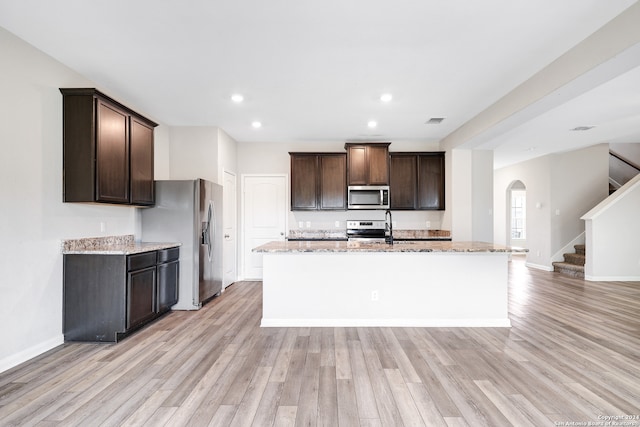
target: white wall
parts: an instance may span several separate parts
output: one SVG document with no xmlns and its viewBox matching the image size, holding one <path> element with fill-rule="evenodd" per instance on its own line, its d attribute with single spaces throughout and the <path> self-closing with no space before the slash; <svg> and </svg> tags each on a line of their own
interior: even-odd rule
<svg viewBox="0 0 640 427">
<path fill-rule="evenodd" d="M 290 174 L 290 163 L 289 152 L 345 152 L 344 141 L 316 141 L 309 142 L 271 143 L 264 142 L 256 143 L 238 143 L 238 174 Z M 301 221 L 304 229 L 310 223 L 309 230 L 328 229 L 344 230 L 346 226 L 345 221 L 351 219 L 384 219 L 384 211 L 371 211 L 303 212 L 289 212 L 288 224 L 290 229 L 298 229 Z M 443 212 L 437 211 L 393 211 L 393 218 L 396 229 L 425 229 L 428 220 L 432 229 L 442 229 Z M 417 142 L 391 142 L 390 151 L 439 151 L 438 143 L 428 144 Z"/>
<path fill-rule="evenodd" d="M 154 129 L 154 178 L 157 180 L 165 180 L 170 179 L 170 129 L 168 126 L 160 125 Z"/>
<path fill-rule="evenodd" d="M 237 142 L 222 129 L 218 127 L 218 133 L 217 137 L 218 145 L 218 182 L 222 184 L 223 182 L 223 175 L 225 171 L 237 174 L 238 166 L 238 147 Z"/>
<path fill-rule="evenodd" d="M 62 203 L 62 98 L 59 87 L 95 87 L 95 84 L 0 28 L 0 50 L 2 57 L 0 95 L 0 144 L 2 148 L 0 159 L 0 238 L 0 248 L 0 291 L 3 297 L 3 307 L 0 313 L 0 372 L 62 343 L 62 266 L 61 239 L 106 235 L 135 234 L 136 209 L 128 207 Z M 104 234 L 100 230 L 101 221 L 107 226 Z M 128 100 L 119 98 L 125 105 Z"/>
<path fill-rule="evenodd" d="M 451 215 L 445 220 L 450 222 L 450 228 L 452 232 L 452 241 L 478 241 L 493 242 L 493 151 L 483 150 L 454 149 L 446 153 L 452 160 L 446 165 L 447 171 L 446 189 L 448 202 L 447 207 Z"/>
<path fill-rule="evenodd" d="M 221 184 L 218 173 L 218 127 L 194 127 L 184 126 L 182 127 L 169 127 L 169 136 L 170 178 L 174 180 L 195 179 L 200 178 Z"/>
<path fill-rule="evenodd" d="M 520 180 L 525 185 L 527 190 L 526 229 L 528 254 L 527 265 L 547 270 L 552 270 L 553 255 L 584 231 L 584 224 L 579 218 L 599 201 L 606 197 L 608 185 L 608 157 L 606 145 L 599 145 L 580 150 L 544 156 L 504 168 L 497 169 L 494 174 L 494 239 L 496 243 L 507 244 L 507 220 L 508 196 L 507 192 L 513 181 Z"/>
<path fill-rule="evenodd" d="M 599 281 L 605 280 L 614 281 L 640 281 L 640 245 L 638 245 L 638 236 L 640 236 L 640 223 L 637 218 L 640 210 L 640 176 L 639 174 L 608 198 L 583 216 L 586 221 L 586 255 L 585 276 L 586 280 Z"/>
<path fill-rule="evenodd" d="M 583 215 L 603 200 L 608 197 L 608 188 L 609 166 L 608 159 L 609 153 L 607 144 L 601 144 L 589 148 L 563 153 L 556 154 L 551 156 L 551 194 L 550 245 L 552 256 L 585 230 L 584 221 L 580 219 Z"/>
</svg>

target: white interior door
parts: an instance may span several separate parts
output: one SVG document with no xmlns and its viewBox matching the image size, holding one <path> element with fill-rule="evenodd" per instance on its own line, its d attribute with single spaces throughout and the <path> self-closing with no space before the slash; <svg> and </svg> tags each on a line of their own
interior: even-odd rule
<svg viewBox="0 0 640 427">
<path fill-rule="evenodd" d="M 287 175 L 245 175 L 243 179 L 243 230 L 244 234 L 243 245 L 243 271 L 245 279 L 262 279 L 262 255 L 253 253 L 251 249 L 271 241 L 284 240 L 286 227 L 287 213 Z"/>
<path fill-rule="evenodd" d="M 223 229 L 223 262 L 224 266 L 223 275 L 223 288 L 225 288 L 237 280 L 237 188 L 236 175 L 228 171 L 224 171 L 223 186 Z"/>
</svg>

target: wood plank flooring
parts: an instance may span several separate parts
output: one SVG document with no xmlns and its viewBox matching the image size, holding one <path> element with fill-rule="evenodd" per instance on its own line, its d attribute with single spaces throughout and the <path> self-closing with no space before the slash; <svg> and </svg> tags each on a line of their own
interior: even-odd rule
<svg viewBox="0 0 640 427">
<path fill-rule="evenodd" d="M 118 344 L 66 344 L 0 375 L 0 426 L 53 426 L 509 426 L 551 426 L 571 422 L 605 426 L 606 417 L 619 417 L 616 422 L 640 426 L 640 282 L 592 282 L 527 268 L 516 256 L 510 266 L 509 305 L 513 328 L 261 328 L 261 282 L 239 282 L 197 312 L 173 312 Z"/>
</svg>

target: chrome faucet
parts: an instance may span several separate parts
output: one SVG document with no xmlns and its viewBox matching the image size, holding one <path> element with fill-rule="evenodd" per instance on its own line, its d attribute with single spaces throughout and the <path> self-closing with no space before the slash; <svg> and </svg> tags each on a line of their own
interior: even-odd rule
<svg viewBox="0 0 640 427">
<path fill-rule="evenodd" d="M 392 217 L 391 210 L 386 210 L 385 215 L 385 222 L 386 220 L 385 229 L 385 243 L 393 245 L 393 230 Z"/>
</svg>

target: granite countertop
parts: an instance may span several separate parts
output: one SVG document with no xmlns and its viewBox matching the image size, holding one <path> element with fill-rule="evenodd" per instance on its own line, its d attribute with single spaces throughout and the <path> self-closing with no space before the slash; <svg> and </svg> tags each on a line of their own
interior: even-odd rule
<svg viewBox="0 0 640 427">
<path fill-rule="evenodd" d="M 470 253 L 495 252 L 509 253 L 514 252 L 527 252 L 527 249 L 505 246 L 491 243 L 481 242 L 423 241 L 413 241 L 397 242 L 392 245 L 384 243 L 335 241 L 273 241 L 260 246 L 253 249 L 253 252 L 264 253 L 305 253 L 310 252 L 323 253 L 357 252 L 462 252 Z"/>
<path fill-rule="evenodd" d="M 327 240 L 331 241 L 340 240 L 347 240 L 346 230 L 322 230 L 300 229 L 293 229 L 289 231 L 288 240 L 292 241 L 299 240 Z M 393 235 L 394 239 L 403 240 L 418 240 L 422 239 L 437 240 L 446 240 L 451 239 L 451 234 L 449 230 L 442 230 L 428 229 L 416 230 L 393 229 Z"/>
<path fill-rule="evenodd" d="M 181 243 L 171 242 L 136 242 L 133 235 L 125 235 L 123 236 L 116 236 L 96 237 L 62 240 L 62 254 L 81 254 L 128 255 L 182 246 Z"/>
</svg>

